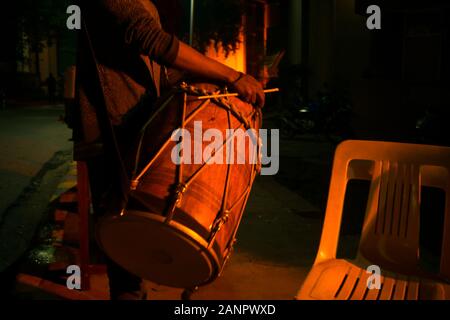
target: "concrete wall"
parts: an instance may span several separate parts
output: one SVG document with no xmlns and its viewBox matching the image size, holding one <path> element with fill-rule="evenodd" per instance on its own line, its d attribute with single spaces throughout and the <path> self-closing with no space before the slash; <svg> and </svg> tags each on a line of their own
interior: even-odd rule
<svg viewBox="0 0 450 320">
<path fill-rule="evenodd" d="M 407 119 L 407 90 L 400 80 L 377 79 L 368 77 L 368 72 L 371 66 L 372 44 L 373 31 L 369 31 L 366 27 L 366 17 L 355 12 L 355 0 L 325 0 L 317 1 L 311 0 L 310 20 L 309 65 L 311 69 L 311 74 L 309 86 L 309 93 L 312 98 L 325 82 L 339 90 L 348 92 L 353 104 L 353 108 L 355 115 L 352 121 L 352 125 L 358 137 L 372 139 L 389 139 L 405 135 L 415 118 L 410 113 L 411 119 Z"/>
<path fill-rule="evenodd" d="M 323 0 L 319 1 L 311 1 L 310 5 L 309 46 L 309 65 L 311 69 L 310 92 L 312 95 L 321 87 L 324 82 L 339 86 L 346 87 L 351 86 L 353 82 L 359 81 L 367 68 L 369 63 L 370 35 L 365 26 L 366 21 L 364 17 L 360 16 L 355 13 L 355 0 Z"/>
<path fill-rule="evenodd" d="M 314 0 L 310 2 L 309 31 L 309 55 L 307 64 L 310 70 L 309 87 L 309 95 L 314 95 L 324 82 L 328 82 L 332 79 L 333 67 L 333 54 L 334 41 L 333 36 L 334 22 L 333 24 L 334 16 L 333 10 L 334 6 L 334 0 L 328 0 L 314 1 Z"/>
<path fill-rule="evenodd" d="M 335 18 L 335 39 L 333 60 L 334 72 L 334 81 L 336 85 L 341 85 L 345 87 L 351 86 L 353 82 L 360 80 L 367 69 L 369 64 L 370 50 L 370 32 L 366 27 L 366 18 L 355 13 L 355 0 L 334 0 L 336 9 Z"/>
</svg>

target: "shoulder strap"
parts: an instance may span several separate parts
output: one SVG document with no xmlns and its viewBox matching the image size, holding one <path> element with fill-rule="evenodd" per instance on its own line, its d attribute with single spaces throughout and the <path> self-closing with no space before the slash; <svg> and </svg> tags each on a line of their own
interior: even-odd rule
<svg viewBox="0 0 450 320">
<path fill-rule="evenodd" d="M 102 94 L 99 100 L 100 105 L 96 106 L 96 111 L 99 122 L 101 121 L 103 125 L 102 133 L 104 138 L 104 145 L 109 151 L 116 166 L 119 171 L 121 188 L 123 199 L 121 211 L 123 209 L 127 201 L 128 195 L 130 188 L 130 180 L 120 151 L 115 132 L 107 111 L 108 109 L 108 101 L 105 94 L 105 84 L 103 80 L 103 74 L 100 68 L 90 36 L 87 26 L 83 19 L 83 25 L 89 49 L 96 67 L 97 83 L 99 86 Z"/>
</svg>

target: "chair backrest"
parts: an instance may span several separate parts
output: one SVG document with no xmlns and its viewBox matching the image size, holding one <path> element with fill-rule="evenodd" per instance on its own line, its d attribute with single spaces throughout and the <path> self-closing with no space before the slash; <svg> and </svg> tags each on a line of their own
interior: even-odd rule
<svg viewBox="0 0 450 320">
<path fill-rule="evenodd" d="M 416 273 L 419 260 L 420 212 L 421 190 L 423 186 L 435 187 L 445 191 L 445 211 L 444 226 L 436 226 L 436 232 L 443 232 L 442 252 L 440 268 L 440 274 L 450 280 L 450 148 L 444 147 L 386 142 L 360 141 L 346 141 L 337 147 L 334 161 L 326 214 L 322 237 L 316 263 L 335 258 L 342 218 L 345 194 L 348 181 L 354 179 L 371 181 L 371 184 L 359 249 L 359 254 L 367 259 L 393 271 L 409 273 Z"/>
</svg>

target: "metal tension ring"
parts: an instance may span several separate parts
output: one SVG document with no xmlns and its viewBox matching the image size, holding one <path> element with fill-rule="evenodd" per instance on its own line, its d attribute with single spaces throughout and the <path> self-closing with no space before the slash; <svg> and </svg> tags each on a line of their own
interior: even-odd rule
<svg viewBox="0 0 450 320">
<path fill-rule="evenodd" d="M 230 213 L 227 209 L 222 216 L 214 221 L 213 225 L 211 229 L 211 233 L 209 241 L 209 245 L 211 245 L 217 234 L 221 229 L 224 224 L 229 220 L 229 213 Z"/>
</svg>

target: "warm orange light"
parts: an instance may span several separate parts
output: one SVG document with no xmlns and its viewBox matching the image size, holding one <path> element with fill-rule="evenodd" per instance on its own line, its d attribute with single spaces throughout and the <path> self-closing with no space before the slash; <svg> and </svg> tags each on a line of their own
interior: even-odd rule
<svg viewBox="0 0 450 320">
<path fill-rule="evenodd" d="M 236 52 L 228 54 L 228 57 L 225 57 L 225 53 L 222 47 L 220 45 L 218 52 L 215 47 L 213 42 L 207 49 L 205 55 L 230 67 L 238 71 L 246 73 L 246 48 L 244 36 L 245 35 L 241 34 L 241 41 Z"/>
</svg>

